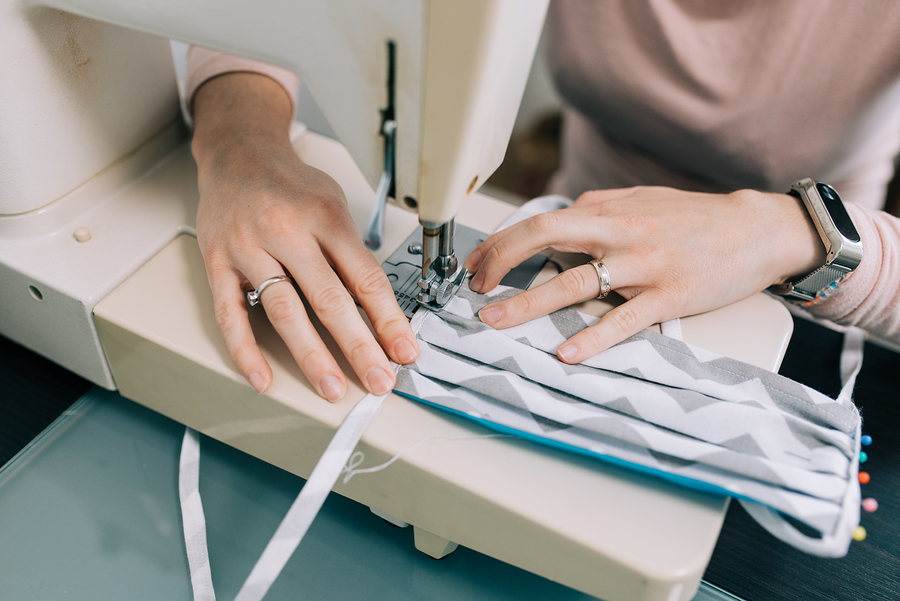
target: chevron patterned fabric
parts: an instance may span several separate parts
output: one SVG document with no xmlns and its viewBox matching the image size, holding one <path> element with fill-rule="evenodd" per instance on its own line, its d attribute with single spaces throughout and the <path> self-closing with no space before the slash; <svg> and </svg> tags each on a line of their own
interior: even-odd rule
<svg viewBox="0 0 900 601">
<path fill-rule="evenodd" d="M 857 480 L 860 415 L 851 401 L 840 402 L 782 376 L 646 330 L 580 365 L 566 365 L 556 358 L 555 349 L 567 338 L 598 320 L 569 309 L 505 330 L 495 330 L 479 321 L 477 313 L 483 306 L 519 291 L 501 288 L 485 296 L 474 293 L 464 287 L 441 313 L 426 312 L 417 323 L 421 352 L 417 361 L 398 372 L 397 392 L 538 441 L 631 466 L 695 488 L 711 490 L 770 507 L 825 534 L 847 526 L 841 513 L 854 510 L 846 506 L 859 496 Z"/>
</svg>

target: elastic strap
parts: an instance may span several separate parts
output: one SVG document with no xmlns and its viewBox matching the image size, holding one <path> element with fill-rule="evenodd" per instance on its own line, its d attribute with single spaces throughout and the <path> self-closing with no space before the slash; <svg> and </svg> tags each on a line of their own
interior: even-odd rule
<svg viewBox="0 0 900 601">
<path fill-rule="evenodd" d="M 845 330 L 842 351 L 840 359 L 840 370 L 842 389 L 837 400 L 845 405 L 852 402 L 851 399 L 856 380 L 863 364 L 864 350 L 864 345 L 866 338 L 866 333 L 862 329 L 853 327 Z"/>
<path fill-rule="evenodd" d="M 382 403 L 390 393 L 378 396 L 369 394 L 360 401 L 348 415 L 332 439 L 300 493 L 288 511 L 237 595 L 234 601 L 259 601 L 264 597 L 305 535 L 342 471 L 368 424 Z"/>
<path fill-rule="evenodd" d="M 379 396 L 368 394 L 353 408 L 335 434 L 300 493 L 291 506 L 236 596 L 236 601 L 260 601 L 275 581 L 305 535 L 337 480 L 371 419 L 390 393 Z M 179 488 L 186 548 L 190 570 L 194 601 L 216 601 L 209 566 L 206 526 L 199 489 L 199 465 L 200 451 L 198 434 L 193 430 L 186 428 L 181 454 L 179 477 Z"/>
<path fill-rule="evenodd" d="M 189 567 L 194 601 L 215 601 L 215 594 L 212 582 L 207 543 L 205 518 L 199 488 L 199 472 L 200 444 L 197 432 L 189 428 L 185 428 L 179 463 L 179 499 L 181 507 L 185 544 Z"/>
<path fill-rule="evenodd" d="M 683 341 L 683 336 L 680 318 L 676 318 L 660 323 L 661 334 L 668 337 L 681 341 Z"/>
</svg>

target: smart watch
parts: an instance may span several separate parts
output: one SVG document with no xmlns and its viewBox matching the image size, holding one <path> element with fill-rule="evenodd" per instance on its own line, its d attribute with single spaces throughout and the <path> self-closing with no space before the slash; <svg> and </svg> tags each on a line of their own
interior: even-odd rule
<svg viewBox="0 0 900 601">
<path fill-rule="evenodd" d="M 805 178 L 793 184 L 788 194 L 801 199 L 808 212 L 825 247 L 826 253 L 826 260 L 825 264 L 807 275 L 795 281 L 769 287 L 770 291 L 795 302 L 810 304 L 825 297 L 837 287 L 838 283 L 858 266 L 862 258 L 863 249 L 858 231 L 838 194 L 832 187 L 809 178 Z"/>
</svg>

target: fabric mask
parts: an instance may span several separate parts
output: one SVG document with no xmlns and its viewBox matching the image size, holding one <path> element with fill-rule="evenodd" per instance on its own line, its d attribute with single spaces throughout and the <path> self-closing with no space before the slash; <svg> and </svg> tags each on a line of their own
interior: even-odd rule
<svg viewBox="0 0 900 601">
<path fill-rule="evenodd" d="M 850 399 L 835 400 L 805 386 L 761 368 L 731 359 L 646 330 L 578 365 L 564 364 L 554 354 L 564 340 L 599 320 L 568 308 L 506 330 L 495 330 L 478 320 L 477 313 L 484 306 L 520 291 L 500 288 L 484 296 L 465 289 L 440 313 L 419 311 L 412 321 L 420 340 L 421 354 L 414 364 L 399 369 L 396 392 L 473 419 L 491 428 L 645 472 L 694 488 L 734 497 L 743 502 L 752 516 L 777 537 L 816 555 L 844 556 L 859 518 L 858 460 L 861 418 Z M 806 536 L 791 525 L 785 515 L 821 533 L 821 538 Z"/>
</svg>

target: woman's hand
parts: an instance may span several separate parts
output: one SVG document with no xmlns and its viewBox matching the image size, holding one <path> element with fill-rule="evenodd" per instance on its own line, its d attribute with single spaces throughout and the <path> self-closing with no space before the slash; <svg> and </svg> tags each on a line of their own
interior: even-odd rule
<svg viewBox="0 0 900 601">
<path fill-rule="evenodd" d="M 476 292 L 491 291 L 511 268 L 544 249 L 586 254 L 602 261 L 610 273 L 611 287 L 628 301 L 607 313 L 597 324 L 578 333 L 557 349 L 558 358 L 568 363 L 579 363 L 657 322 L 716 309 L 798 275 L 808 273 L 824 263 L 824 247 L 801 201 L 790 196 L 745 190 L 726 195 L 693 193 L 655 186 L 587 192 L 569 208 L 535 216 L 487 238 L 465 261 L 470 271 L 477 271 L 469 286 Z M 601 283 L 593 266 L 587 264 L 565 271 L 544 284 L 509 299 L 485 306 L 479 314 L 482 321 L 496 328 L 510 327 L 599 295 Z"/>
<path fill-rule="evenodd" d="M 195 94 L 195 131 L 192 148 L 198 167 L 200 199 L 196 230 L 212 290 L 216 319 L 234 364 L 259 393 L 270 386 L 273 372 L 257 346 L 248 318 L 244 293 L 274 276 L 289 274 L 301 289 L 316 315 L 331 333 L 366 388 L 377 395 L 393 388 L 394 376 L 389 361 L 364 322 L 348 290 L 357 298 L 368 316 L 379 340 L 390 356 L 399 363 L 412 362 L 419 348 L 383 271 L 359 238 L 340 186 L 326 174 L 301 162 L 290 145 L 288 131 L 292 117 L 290 100 L 280 85 L 262 74 L 233 73 L 209 81 Z M 346 378 L 312 324 L 300 298 L 292 285 L 276 282 L 260 296 L 267 315 L 306 376 L 322 397 L 335 402 L 347 392 Z"/>
</svg>

